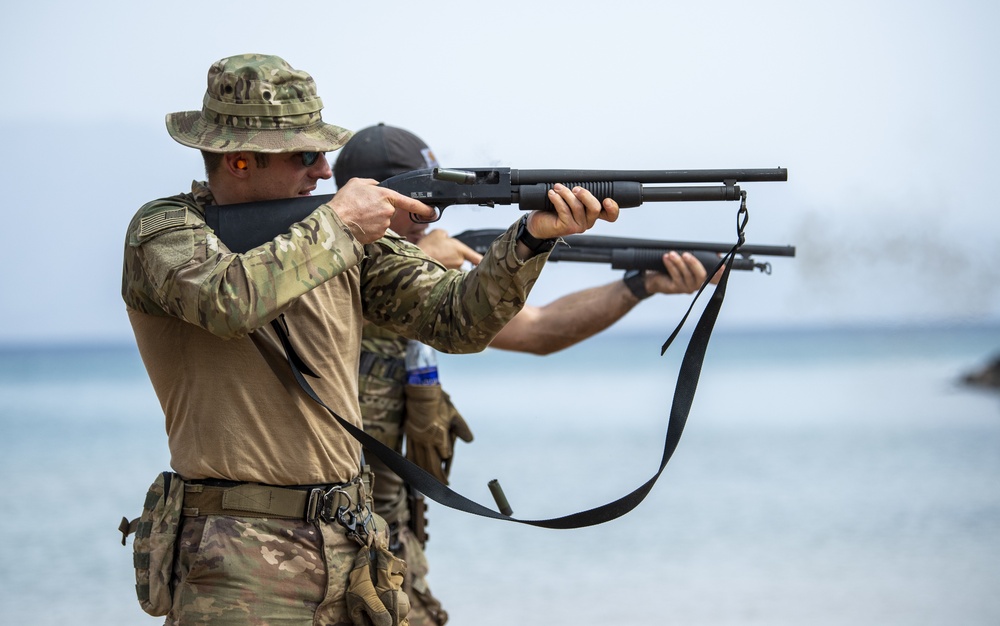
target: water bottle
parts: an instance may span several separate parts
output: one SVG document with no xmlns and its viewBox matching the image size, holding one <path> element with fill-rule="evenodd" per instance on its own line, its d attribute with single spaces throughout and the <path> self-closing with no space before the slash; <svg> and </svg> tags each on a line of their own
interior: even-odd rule
<svg viewBox="0 0 1000 626">
<path fill-rule="evenodd" d="M 411 340 L 407 346 L 405 361 L 407 376 L 407 383 L 411 385 L 437 385 L 439 382 L 436 353 L 434 349 L 420 342 Z"/>
</svg>

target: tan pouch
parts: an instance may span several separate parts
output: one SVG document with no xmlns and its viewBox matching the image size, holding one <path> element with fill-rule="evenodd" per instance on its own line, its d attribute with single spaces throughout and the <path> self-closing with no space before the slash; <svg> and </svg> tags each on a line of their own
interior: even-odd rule
<svg viewBox="0 0 1000 626">
<path fill-rule="evenodd" d="M 172 593 L 171 582 L 176 540 L 182 515 L 184 484 L 179 475 L 169 472 L 161 472 L 148 490 L 142 513 L 135 526 L 135 538 L 133 544 L 133 559 L 135 571 L 137 598 L 143 610 L 151 616 L 165 616 L 172 606 Z"/>
</svg>

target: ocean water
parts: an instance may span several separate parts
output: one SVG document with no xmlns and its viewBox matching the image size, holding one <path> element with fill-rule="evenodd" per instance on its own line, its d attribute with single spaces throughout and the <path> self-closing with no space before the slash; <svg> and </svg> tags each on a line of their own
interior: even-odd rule
<svg viewBox="0 0 1000 626">
<path fill-rule="evenodd" d="M 1000 619 L 1000 392 L 967 388 L 957 381 L 1000 351 L 1000 327 L 719 332 L 713 338 L 686 429 L 670 464 L 644 502 L 619 520 L 582 530 L 556 531 L 472 516 L 429 504 L 431 586 L 451 614 L 451 624 L 822 625 L 994 625 Z M 163 623 L 142 613 L 134 597 L 131 547 L 122 547 L 117 527 L 120 517 L 138 515 L 146 487 L 168 465 L 162 415 L 133 346 L 0 348 L 0 549 L 0 625 Z M 470 498 L 492 506 L 487 481 L 499 478 L 517 518 L 536 519 L 565 515 L 616 499 L 651 478 L 659 464 L 674 381 L 686 336 L 662 358 L 658 347 L 665 337 L 608 334 L 546 358 L 501 352 L 441 357 L 441 379 L 476 435 L 473 444 L 459 444 L 451 486 Z"/>
</svg>

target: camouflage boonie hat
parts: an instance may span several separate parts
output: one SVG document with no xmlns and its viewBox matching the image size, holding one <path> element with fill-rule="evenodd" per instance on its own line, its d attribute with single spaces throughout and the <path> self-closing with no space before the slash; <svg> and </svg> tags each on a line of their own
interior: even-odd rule
<svg viewBox="0 0 1000 626">
<path fill-rule="evenodd" d="M 166 125 L 171 137 L 183 145 L 214 153 L 243 151 L 273 153 L 309 151 L 330 152 L 343 146 L 351 136 L 351 131 L 323 122 L 320 114 L 323 104 L 317 94 L 314 79 L 307 73 L 293 68 L 280 57 L 267 55 L 245 54 L 223 59 L 213 64 L 208 73 L 208 86 L 201 111 L 189 111 L 166 114 Z"/>
</svg>

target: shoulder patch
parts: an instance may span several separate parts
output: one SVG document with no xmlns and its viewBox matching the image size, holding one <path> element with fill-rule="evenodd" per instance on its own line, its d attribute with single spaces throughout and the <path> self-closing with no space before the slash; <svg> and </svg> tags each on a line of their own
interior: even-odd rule
<svg viewBox="0 0 1000 626">
<path fill-rule="evenodd" d="M 189 209 L 185 207 L 176 207 L 153 213 L 140 218 L 138 237 L 143 238 L 172 227 L 184 226 L 187 222 Z"/>
</svg>

